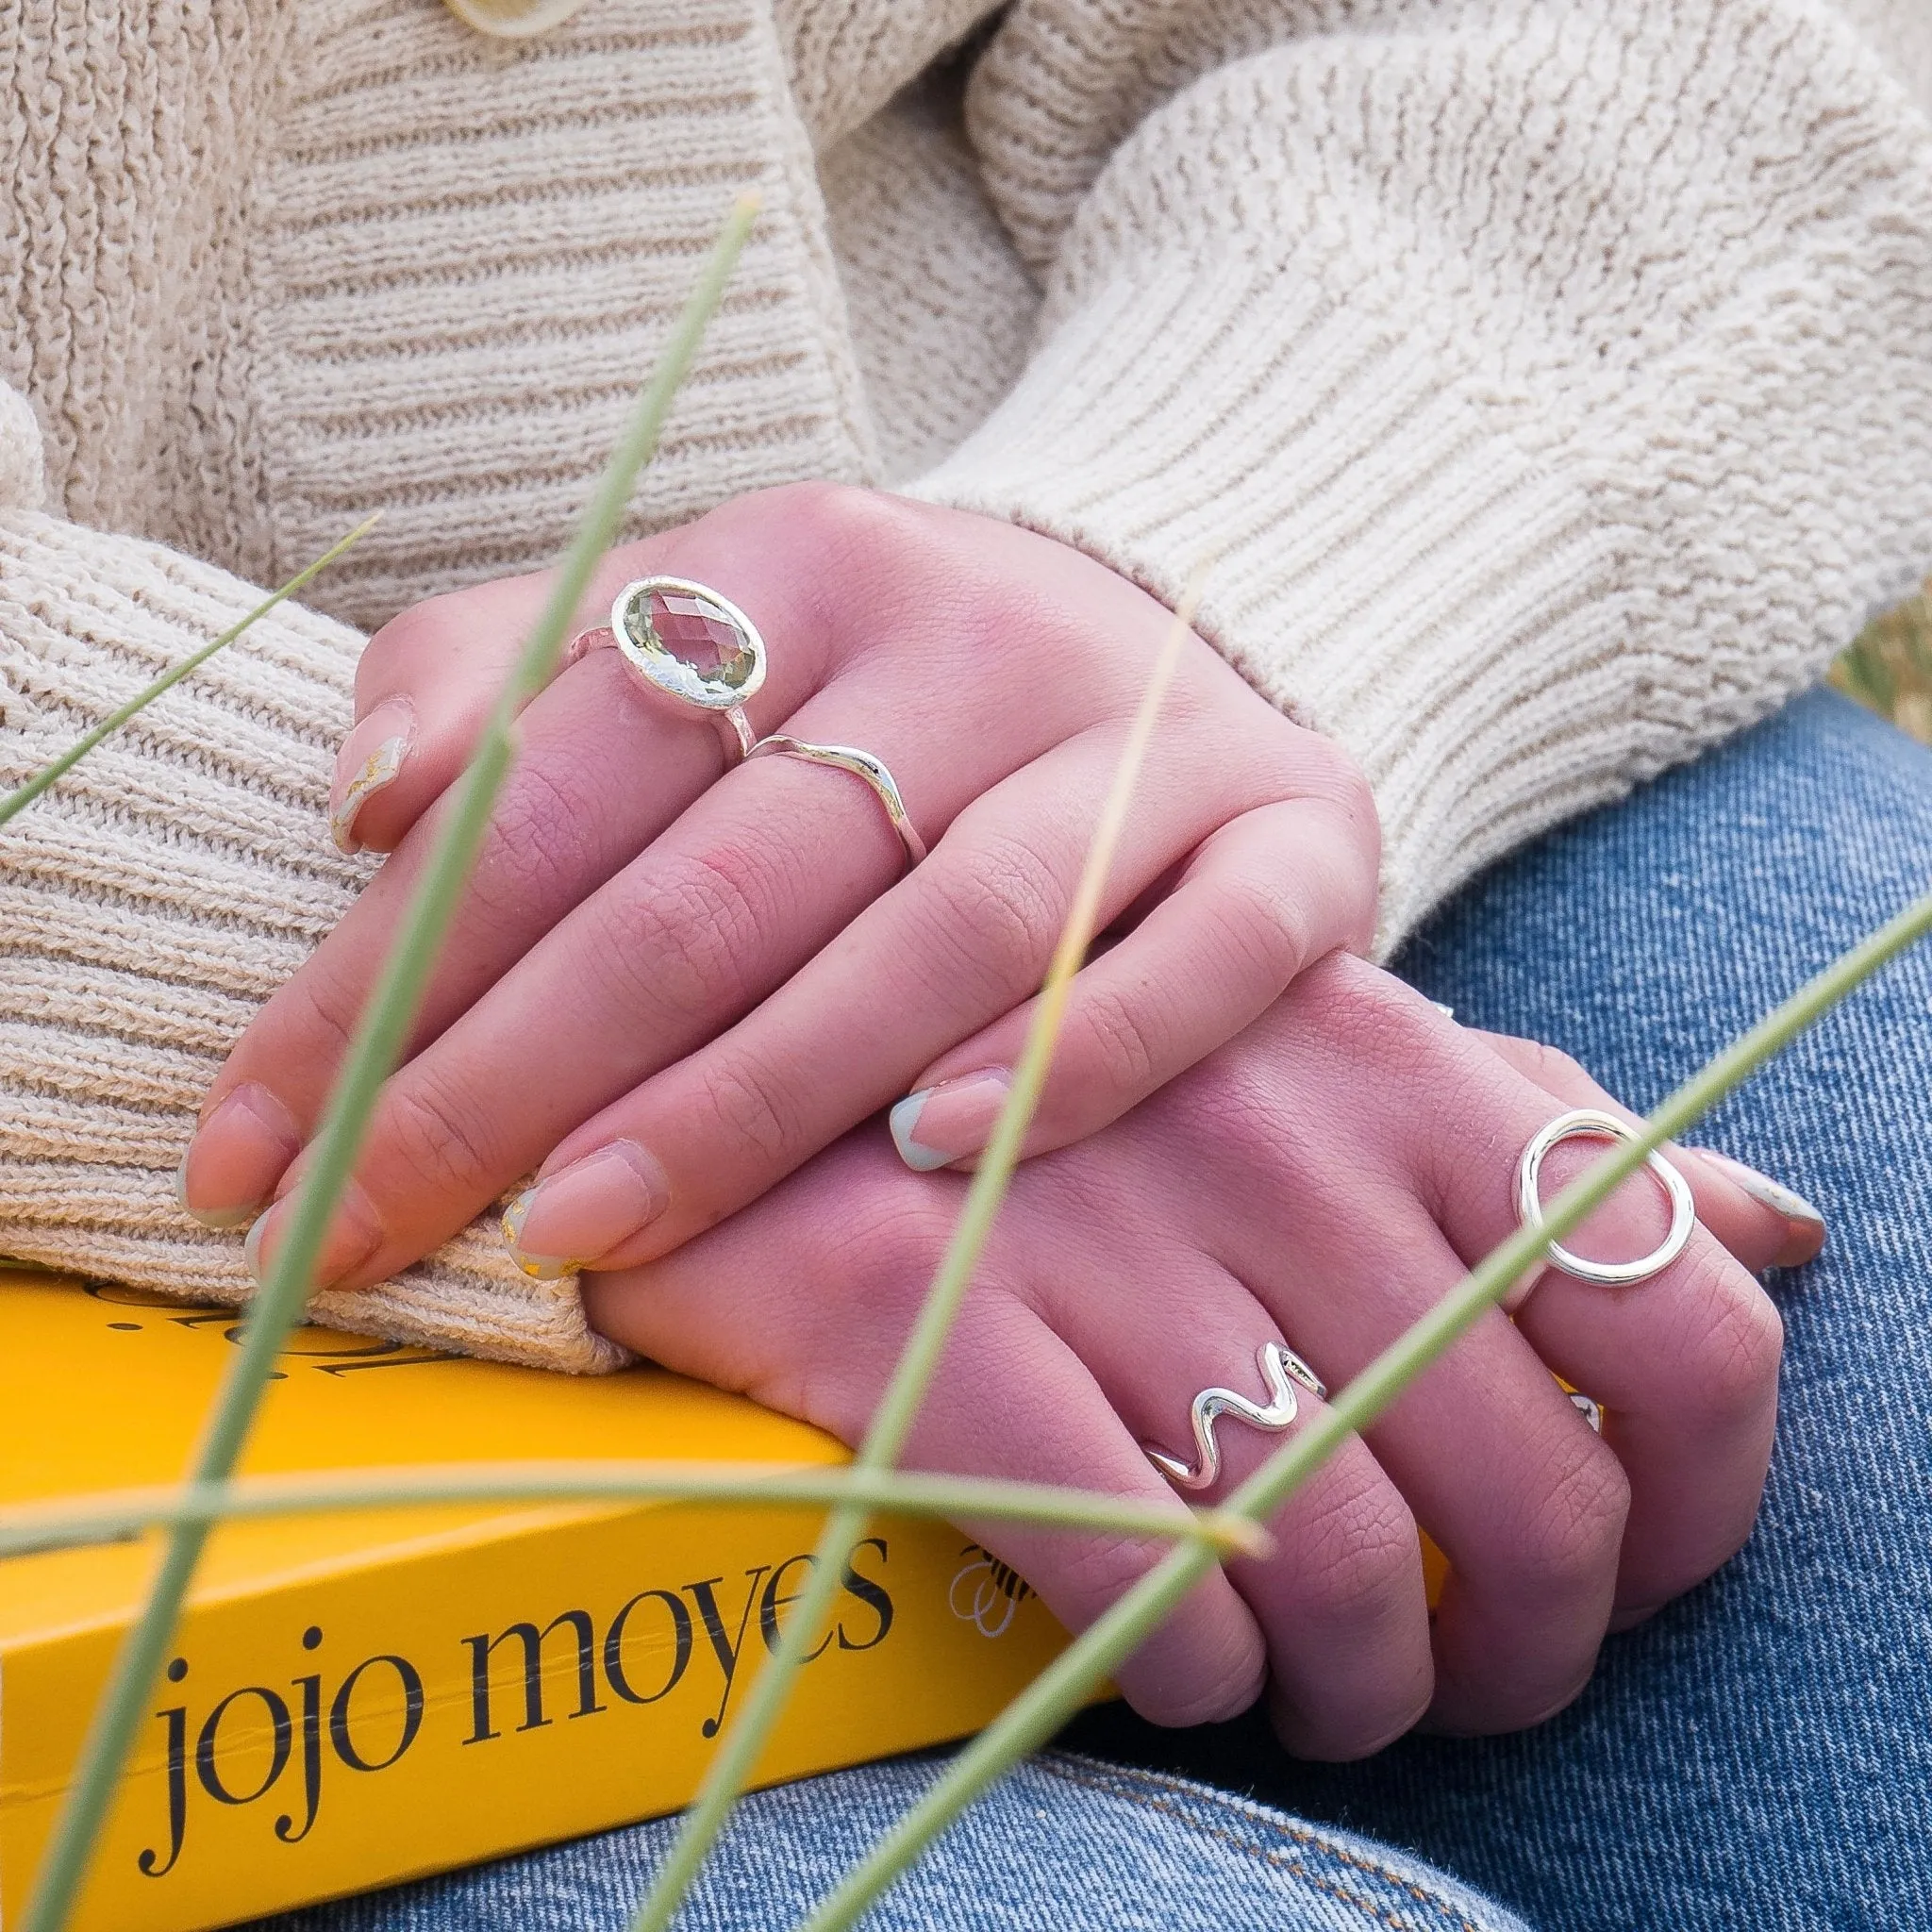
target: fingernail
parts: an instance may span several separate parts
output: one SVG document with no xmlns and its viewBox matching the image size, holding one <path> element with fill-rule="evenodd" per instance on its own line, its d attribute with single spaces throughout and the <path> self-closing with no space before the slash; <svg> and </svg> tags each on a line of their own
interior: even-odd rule
<svg viewBox="0 0 1932 1932">
<path fill-rule="evenodd" d="M 1788 1241 L 1775 1257 L 1776 1266 L 1796 1267 L 1815 1257 L 1824 1244 L 1826 1226 L 1823 1213 L 1792 1190 L 1731 1158 L 1708 1149 L 1700 1149 L 1700 1154 L 1722 1168 L 1741 1190 L 1788 1223 Z"/>
<path fill-rule="evenodd" d="M 892 1107 L 888 1120 L 900 1158 L 915 1172 L 930 1172 L 984 1150 L 1010 1088 L 1010 1074 L 1005 1069 L 990 1069 L 969 1074 L 911 1093 Z"/>
<path fill-rule="evenodd" d="M 407 698 L 393 697 L 384 701 L 352 729 L 339 751 L 330 796 L 329 829 L 338 849 L 350 856 L 362 849 L 353 831 L 356 818 L 366 800 L 396 778 L 412 744 L 416 722 L 412 705 Z"/>
<path fill-rule="evenodd" d="M 502 1217 L 503 1238 L 514 1261 L 527 1275 L 540 1280 L 555 1280 L 615 1251 L 656 1219 L 669 1205 L 669 1185 L 658 1163 L 638 1143 L 625 1139 L 581 1158 L 520 1192 L 508 1206 Z"/>
<path fill-rule="evenodd" d="M 274 1094 L 257 1083 L 246 1083 L 226 1096 L 195 1133 L 176 1170 L 176 1198 L 191 1218 L 214 1230 L 242 1226 L 260 1214 L 273 1196 L 276 1183 L 301 1149 L 301 1140 L 291 1113 Z"/>
<path fill-rule="evenodd" d="M 310 1282 L 315 1291 L 330 1288 L 356 1271 L 371 1257 L 384 1238 L 381 1224 L 364 1191 L 352 1180 L 343 1188 L 329 1227 L 319 1249 Z M 274 1258 L 273 1248 L 284 1230 L 281 1224 L 291 1210 L 286 1197 L 252 1224 L 242 1249 L 246 1265 L 258 1285 L 265 1285 L 267 1271 Z"/>
</svg>

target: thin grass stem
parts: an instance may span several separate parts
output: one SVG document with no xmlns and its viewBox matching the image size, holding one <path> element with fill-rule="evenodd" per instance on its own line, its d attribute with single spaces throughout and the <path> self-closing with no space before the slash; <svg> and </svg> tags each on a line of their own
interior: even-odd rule
<svg viewBox="0 0 1932 1932">
<path fill-rule="evenodd" d="M 1011 1178 L 1047 1075 L 1074 980 L 1093 938 L 1114 856 L 1162 701 L 1179 661 L 1199 593 L 1199 575 L 1185 593 L 1128 733 L 1002 1109 L 921 1311 L 856 1457 L 855 1472 L 880 1472 L 894 1463 L 907 1439 Z M 867 1519 L 864 1506 L 855 1503 L 834 1508 L 814 1551 L 809 1581 L 709 1766 L 666 1858 L 632 1922 L 631 1932 L 665 1932 L 743 1789 L 791 1692 L 799 1666 L 826 1614 Z"/>
<path fill-rule="evenodd" d="M 365 520 L 227 629 L 154 680 L 24 784 L 0 799 L 0 825 L 5 825 L 117 730 L 281 604 L 295 595 L 377 524 L 379 513 Z"/>
<path fill-rule="evenodd" d="M 1258 1523 L 1271 1516 L 1347 1437 L 1367 1427 L 1564 1236 L 1573 1231 L 1663 1143 L 1675 1138 L 1872 974 L 1932 930 L 1931 893 L 1824 971 L 1669 1096 L 1647 1119 L 1638 1139 L 1602 1157 L 1546 1206 L 1542 1228 L 1524 1228 L 1500 1245 L 1441 1303 L 1382 1353 L 1228 1499 L 1226 1507 Z M 966 1746 L 925 1794 L 807 1920 L 799 1932 L 845 1932 L 974 1800 L 1057 1730 L 1206 1574 L 1215 1558 L 1196 1548 L 1174 1550 L 1033 1681 L 995 1722 Z"/>
<path fill-rule="evenodd" d="M 665 416 L 757 215 L 755 197 L 745 196 L 729 216 L 659 361 L 641 395 L 552 586 L 541 614 L 483 730 L 414 896 L 352 1041 L 294 1200 L 290 1225 L 244 1320 L 241 1341 L 192 1467 L 195 1481 L 219 1481 L 232 1474 L 282 1346 L 307 1301 L 317 1253 L 380 1091 L 399 1055 L 441 942 L 485 835 L 494 800 L 513 756 L 512 726 L 519 711 L 555 672 L 570 622 L 622 520 L 637 473 L 655 446 Z M 20 1932 L 61 1932 L 211 1525 L 190 1521 L 171 1530 L 143 1613 L 125 1639 L 95 1713 Z"/>
<path fill-rule="evenodd" d="M 1169 1541 L 1205 1541 L 1221 1555 L 1261 1555 L 1269 1545 L 1266 1533 L 1252 1522 L 1216 1510 L 1189 1511 L 1184 1518 L 1158 1505 L 1061 1487 L 976 1478 L 832 1467 L 774 1472 L 759 1464 L 530 1460 L 512 1462 L 361 1470 L 350 1475 L 311 1473 L 116 1491 L 87 1498 L 17 1507 L 0 1515 L 0 1558 L 104 1543 L 153 1527 L 439 1504 L 555 1502 L 700 1503 L 712 1507 L 859 1505 L 909 1516 L 958 1520 L 969 1516 L 1060 1527 L 1108 1530 Z"/>
</svg>

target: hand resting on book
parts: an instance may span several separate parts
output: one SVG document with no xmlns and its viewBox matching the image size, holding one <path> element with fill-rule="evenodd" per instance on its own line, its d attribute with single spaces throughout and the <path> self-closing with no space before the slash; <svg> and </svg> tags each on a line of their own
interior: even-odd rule
<svg viewBox="0 0 1932 1932">
<path fill-rule="evenodd" d="M 848 774 L 775 758 L 722 768 L 717 734 L 639 687 L 615 651 L 595 651 L 566 670 L 524 713 L 522 751 L 404 1066 L 391 1082 L 317 1274 L 321 1287 L 380 1281 L 438 1246 L 522 1177 L 606 1155 L 559 1212 L 530 1214 L 531 1273 L 647 1259 L 708 1226 L 922 1080 L 938 1056 L 998 1068 L 1018 1043 L 1010 1020 L 1041 982 L 1131 717 L 1174 620 L 1157 600 L 1066 545 L 991 520 L 857 491 L 811 485 L 738 499 L 696 524 L 612 555 L 584 622 L 596 624 L 626 578 L 665 572 L 712 584 L 749 613 L 767 636 L 770 676 L 747 706 L 757 731 L 863 747 L 886 761 L 932 855 L 911 872 L 877 799 Z M 1091 1133 L 1240 1030 L 1313 958 L 1371 941 L 1379 836 L 1366 784 L 1333 741 L 1288 721 L 1198 639 L 1190 639 L 1137 797 L 1105 915 L 1132 928 L 1081 974 L 1035 1151 Z M 428 825 L 545 591 L 533 577 L 492 584 L 423 605 L 380 631 L 363 655 L 348 767 L 394 771 L 354 814 L 353 836 L 396 854 L 314 957 L 249 1027 L 208 1095 L 184 1182 L 192 1210 L 231 1225 L 287 1191 L 337 1068 L 341 1045 L 419 874 Z M 279 1217 L 269 1215 L 254 1250 L 272 1253 Z"/>
<path fill-rule="evenodd" d="M 1790 1224 L 1690 1151 L 1674 1157 L 1693 1187 L 1701 1223 L 1681 1259 L 1642 1285 L 1612 1290 L 1548 1273 L 1510 1317 L 1490 1314 L 1369 1433 L 1338 1453 L 1275 1523 L 1279 1553 L 1208 1579 L 1117 1677 L 1144 1715 L 1174 1724 L 1230 1717 L 1266 1689 L 1283 1741 L 1312 1757 L 1361 1756 L 1420 1721 L 1456 1732 L 1531 1725 L 1570 1702 L 1589 1677 L 1605 1631 L 1635 1622 L 1716 1570 L 1749 1533 L 1769 1461 L 1781 1338 L 1779 1319 L 1750 1271 L 1791 1257 Z M 1556 1111 L 1607 1100 L 1562 1055 L 1459 1029 L 1390 974 L 1341 955 L 1307 970 L 1264 1020 L 1097 1137 L 1023 1166 L 918 1424 L 908 1462 L 1158 1497 L 1166 1489 L 1141 1445 L 1187 1456 L 1192 1394 L 1219 1383 L 1262 1399 L 1257 1347 L 1282 1339 L 1337 1389 L 1513 1229 L 1516 1153 Z M 908 1172 L 876 1123 L 856 1132 L 718 1228 L 647 1266 L 583 1277 L 593 1324 L 645 1355 L 858 1441 L 923 1297 L 967 1184 L 955 1174 Z M 1027 1578 L 1070 1627 L 1084 1627 L 1162 1553 L 1120 1538 L 990 1524 L 964 1526 Z M 1621 1257 L 1652 1248 L 1665 1221 L 1659 1191 L 1640 1176 L 1574 1239 L 1581 1253 Z M 1224 1424 L 1222 1496 L 1281 1440 Z M 1433 1619 L 1425 1606 L 1418 1524 L 1446 1555 L 1452 1570 Z M 1557 1386 L 1552 1369 L 1607 1407 L 1601 1440 Z M 1571 1145 L 1546 1173 L 1553 1189 L 1593 1156 Z"/>
</svg>

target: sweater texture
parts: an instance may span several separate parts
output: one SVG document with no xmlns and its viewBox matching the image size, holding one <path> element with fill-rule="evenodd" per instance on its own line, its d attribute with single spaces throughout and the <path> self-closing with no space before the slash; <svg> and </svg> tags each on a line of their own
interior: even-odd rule
<svg viewBox="0 0 1932 1932">
<path fill-rule="evenodd" d="M 740 491 L 810 476 L 880 485 L 1023 524 L 1087 551 L 1165 599 L 1213 558 L 1196 626 L 1274 704 L 1340 740 L 1370 776 L 1384 824 L 1383 949 L 1481 865 L 1765 714 L 1932 566 L 1932 8 L 1909 0 L 593 0 L 535 36 L 491 37 L 430 0 L 16 0 L 0 18 L 0 785 L 16 783 L 375 508 L 384 521 L 343 563 L 90 758 L 0 836 L 0 1251 L 184 1294 L 245 1299 L 239 1239 L 197 1228 L 173 1192 L 196 1103 L 249 1014 L 326 933 L 369 871 L 328 845 L 325 801 L 362 631 L 421 597 L 553 559 L 732 194 L 759 188 L 758 228 L 632 506 L 629 535 L 680 522 Z M 528 1282 L 485 1223 L 393 1283 L 317 1302 L 321 1320 L 560 1368 L 610 1366 L 571 1284 Z"/>
</svg>

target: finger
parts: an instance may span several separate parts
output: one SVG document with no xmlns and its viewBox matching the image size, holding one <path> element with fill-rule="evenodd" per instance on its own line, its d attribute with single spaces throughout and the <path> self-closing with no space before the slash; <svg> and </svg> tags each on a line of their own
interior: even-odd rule
<svg viewBox="0 0 1932 1932">
<path fill-rule="evenodd" d="M 457 776 L 470 757 L 549 592 L 549 574 L 525 575 L 429 600 L 392 618 L 370 638 L 357 665 L 356 723 L 338 753 L 330 797 L 330 832 L 341 849 L 391 851 Z M 606 560 L 579 618 L 609 602 L 625 562 L 616 555 Z"/>
<path fill-rule="evenodd" d="M 721 741 L 714 729 L 643 691 L 616 651 L 595 650 L 558 678 L 525 710 L 519 725 L 520 755 L 501 790 L 487 835 L 424 999 L 408 1053 L 439 1035 L 540 938 L 667 828 L 721 772 Z M 453 798 L 444 796 L 428 811 L 313 956 L 246 1028 L 203 1104 L 200 1128 L 184 1164 L 183 1199 L 192 1214 L 217 1224 L 234 1224 L 262 1210 L 319 1118 L 359 1013 L 424 875 Z M 730 586 L 766 616 L 771 672 L 757 700 L 774 721 L 804 701 L 844 645 L 817 602 L 789 593 L 783 572 L 801 566 L 788 525 L 775 525 L 755 545 L 723 517 L 612 555 L 599 575 L 600 597 L 639 570 L 673 565 Z M 441 730 L 449 756 L 442 763 L 409 761 L 409 785 L 448 780 L 467 752 L 477 686 L 493 683 L 522 645 L 525 627 L 550 583 L 546 575 L 456 594 L 412 612 L 405 629 L 414 641 L 389 675 L 389 695 L 419 677 L 409 696 L 420 722 L 440 703 L 426 678 L 440 654 L 460 654 L 491 668 L 454 700 Z"/>
<path fill-rule="evenodd" d="M 882 1134 L 856 1136 L 724 1226 L 645 1268 L 600 1275 L 587 1286 L 587 1305 L 597 1328 L 669 1367 L 742 1392 L 855 1443 L 864 1431 L 956 1214 L 964 1185 L 951 1177 L 917 1178 L 899 1169 Z M 962 1310 L 902 1462 L 910 1467 L 1073 1485 L 1151 1501 L 1170 1496 L 1075 1356 L 1012 1295 L 982 1286 Z M 1138 1710 L 1159 1724 L 1189 1724 L 1233 1717 L 1259 1693 L 1264 1648 L 1253 1618 L 1224 1574 L 1213 1572 L 1113 1676 Z M 1166 1554 L 1140 1539 L 987 1523 L 961 1526 L 1029 1582 L 1068 1629 L 1085 1629 Z M 1008 1205 L 1020 1246 L 1034 1233 L 1023 1200 Z"/>
<path fill-rule="evenodd" d="M 737 1025 L 595 1115 L 547 1154 L 535 1192 L 511 1211 L 520 1260 L 539 1272 L 569 1265 L 625 1266 L 654 1257 L 733 1211 L 903 1091 L 910 1071 L 1016 1004 L 1041 980 L 1053 953 L 1115 764 L 1122 726 L 1096 727 L 1042 757 L 961 810 L 928 860 L 874 903 Z M 1205 737 L 1170 749 L 1124 832 L 1102 911 L 1109 919 L 1166 874 L 1245 799 L 1227 785 L 1260 781 L 1260 772 L 1231 777 L 1224 750 Z M 623 1186 L 625 1175 L 606 1155 L 614 1146 L 663 1176 L 658 1211 L 605 1246 L 618 1223 L 588 1178 Z M 1202 1009 L 1188 1025 L 1231 1031 L 1251 1015 L 1211 1005 L 1228 987 L 1173 988 L 1176 1002 Z"/>
<path fill-rule="evenodd" d="M 1630 1488 L 1630 1514 L 1620 1562 L 1615 1603 L 1620 1622 L 1649 1610 L 1701 1581 L 1740 1548 L 1753 1523 L 1769 1464 L 1782 1331 L 1774 1307 L 1748 1271 L 1701 1224 L 1679 1257 L 1647 1281 L 1607 1288 L 1548 1268 L 1515 1312 L 1520 1331 L 1552 1370 L 1604 1406 L 1606 1440 L 1622 1464 Z M 1514 1168 L 1489 1134 L 1480 1142 L 1444 1122 L 1434 1151 L 1441 1223 L 1457 1252 L 1472 1265 L 1515 1230 Z M 1669 1212 L 1655 1180 L 1640 1173 L 1570 1243 L 1588 1257 L 1629 1259 L 1654 1249 L 1667 1229 Z M 1470 1118 L 1514 1120 L 1506 1140 L 1527 1141 L 1554 1113 L 1548 1092 L 1524 1083 L 1499 1065 L 1491 1075 L 1475 1069 Z M 1552 1152 L 1545 1187 L 1557 1190 L 1601 1154 L 1600 1145 L 1573 1141 Z"/>
<path fill-rule="evenodd" d="M 1238 1558 L 1227 1572 L 1257 1620 L 1268 1645 L 1271 1712 L 1283 1743 L 1301 1757 L 1337 1761 L 1368 1756 L 1411 1727 L 1430 1704 L 1434 1687 L 1428 1611 L 1416 1521 L 1368 1447 L 1351 1436 L 1270 1520 L 1277 1552 L 1268 1559 Z M 1042 1312 L 1089 1367 L 1113 1407 L 1141 1442 L 1199 1467 L 1191 1423 L 1194 1397 L 1207 1389 L 1224 1387 L 1264 1408 L 1287 1407 L 1257 1360 L 1259 1346 L 1281 1339 L 1268 1314 L 1240 1282 L 1198 1255 L 1150 1257 L 1143 1247 L 1137 1257 L 1122 1257 L 1105 1284 L 1058 1272 L 1042 1290 Z M 1223 1500 L 1324 1406 L 1311 1391 L 1289 1383 L 1295 1416 L 1287 1432 L 1262 1431 L 1232 1413 L 1210 1423 L 1221 1461 L 1221 1479 L 1194 1494 L 1202 1502 Z"/>
<path fill-rule="evenodd" d="M 662 1128 L 571 1139 L 560 1161 L 552 1152 L 583 1123 L 741 1019 L 824 949 L 849 959 L 870 903 L 904 872 L 905 854 L 874 792 L 849 774 L 779 758 L 736 767 L 590 899 L 573 910 L 390 1080 L 372 1118 L 357 1174 L 317 1259 L 318 1285 L 383 1279 L 438 1245 L 551 1154 L 550 1172 L 624 1141 L 618 1159 L 598 1161 L 560 1191 L 571 1211 L 564 1239 L 620 1226 L 647 1231 L 647 1253 L 705 1227 L 881 1106 L 915 1066 L 986 1011 L 931 1032 L 940 971 L 924 972 L 912 951 L 951 959 L 967 989 L 991 1000 L 972 964 L 987 939 L 931 922 L 892 962 L 904 990 L 882 1008 L 877 980 L 861 991 L 862 1026 L 849 1047 L 831 1010 L 807 1003 L 799 1029 L 813 1044 L 805 1058 L 834 1071 L 827 1092 L 873 1077 L 884 1091 L 832 1115 L 816 1138 L 781 1141 L 769 1118 L 791 1067 L 751 1058 L 731 1081 L 684 1086 Z M 906 678 L 868 673 L 836 680 L 786 724 L 822 742 L 828 716 L 908 778 L 906 793 L 922 828 L 934 838 L 1007 763 L 1035 756 L 1042 720 L 1011 716 L 986 687 L 966 701 L 986 710 L 967 736 L 933 717 Z M 1037 866 L 1026 907 L 1048 947 L 1072 879 L 1072 837 L 1060 833 Z M 548 1247 L 549 1205 L 530 1222 L 526 1266 L 553 1276 L 606 1251 Z M 692 1158 L 724 1147 L 759 1172 L 757 1186 L 741 1193 Z M 949 840 L 902 888 L 970 913 L 924 880 L 958 867 Z M 293 1208 L 277 1206 L 253 1239 L 258 1264 L 271 1260 Z M 1044 952 L 1012 964 L 996 996 L 1006 1003 L 1042 968 Z M 994 942 L 1030 928 L 1010 915 L 991 935 Z M 278 1185 L 285 1197 L 303 1171 L 299 1162 Z M 982 884 L 974 906 L 992 906 L 992 887 Z"/>
<path fill-rule="evenodd" d="M 1627 1492 L 1616 1465 L 1520 1336 L 1499 1313 L 1478 1323 L 1368 1430 L 1367 1445 L 1448 1563 L 1434 1619 L 1435 1683 L 1429 1726 L 1462 1733 L 1504 1732 L 1539 1723 L 1570 1702 L 1589 1679 L 1610 1615 Z M 1455 1287 L 1463 1271 L 1438 1233 L 1407 1204 L 1392 1198 L 1352 1230 L 1308 1225 L 1306 1198 L 1297 1211 L 1295 1267 L 1291 1277 L 1277 1239 L 1273 1255 L 1254 1254 L 1256 1292 L 1328 1381 L 1340 1387 Z"/>
<path fill-rule="evenodd" d="M 1795 1192 L 1743 1164 L 1712 1150 L 1672 1145 L 1667 1155 L 1692 1186 L 1700 1220 L 1735 1257 L 1755 1273 L 1773 1266 L 1795 1268 L 1816 1257 L 1825 1241 L 1825 1223 L 1818 1210 Z M 1637 1126 L 1641 1122 L 1595 1082 L 1584 1068 L 1557 1049 L 1515 1037 L 1484 1033 L 1477 1036 L 1525 1077 L 1571 1108 L 1604 1108 Z"/>
<path fill-rule="evenodd" d="M 1029 1158 L 1097 1133 L 1264 1013 L 1305 966 L 1338 948 L 1364 949 L 1373 936 L 1374 866 L 1363 854 L 1361 822 L 1327 799 L 1305 796 L 1251 810 L 1210 835 L 1174 886 L 1124 938 L 1086 964 L 1073 979 L 1047 1080 L 1024 1147 Z M 914 1169 L 973 1164 L 982 1152 L 1034 1018 L 1037 1001 L 1030 1001 L 930 1065 L 891 1114 L 900 1156 Z"/>
</svg>

